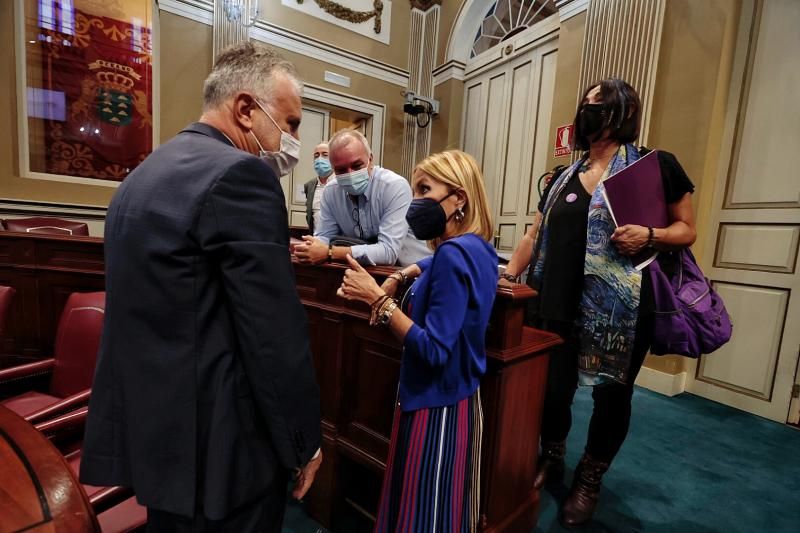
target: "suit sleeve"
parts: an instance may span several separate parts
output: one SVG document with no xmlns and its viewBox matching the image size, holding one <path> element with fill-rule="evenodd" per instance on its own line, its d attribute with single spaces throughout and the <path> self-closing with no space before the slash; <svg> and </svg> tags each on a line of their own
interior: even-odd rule
<svg viewBox="0 0 800 533">
<path fill-rule="evenodd" d="M 232 166 L 209 191 L 196 224 L 197 237 L 202 248 L 218 266 L 233 321 L 238 343 L 237 350 L 253 393 L 256 405 L 263 418 L 280 461 L 286 469 L 302 466 L 313 456 L 321 442 L 320 406 L 319 391 L 314 375 L 306 316 L 296 291 L 294 274 L 288 247 L 288 224 L 284 197 L 277 177 L 262 161 L 249 158 Z"/>
<path fill-rule="evenodd" d="M 445 243 L 440 246 L 430 266 L 430 292 L 425 313 L 425 324 L 424 328 L 414 323 L 404 339 L 404 346 L 407 356 L 416 357 L 433 367 L 445 365 L 451 356 L 464 324 L 469 297 L 470 275 L 467 270 L 461 250 L 456 246 Z"/>
<path fill-rule="evenodd" d="M 314 180 L 308 180 L 303 186 L 304 190 L 304 194 L 306 201 L 306 219 L 307 225 L 312 236 L 314 232 L 313 221 L 313 193 L 311 193 L 312 185 L 314 184 Z"/>
</svg>

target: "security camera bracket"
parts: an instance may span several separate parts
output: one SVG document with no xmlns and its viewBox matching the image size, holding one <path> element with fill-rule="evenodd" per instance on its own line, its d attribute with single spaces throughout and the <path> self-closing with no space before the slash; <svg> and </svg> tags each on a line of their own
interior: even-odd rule
<svg viewBox="0 0 800 533">
<path fill-rule="evenodd" d="M 405 113 L 415 116 L 424 113 L 432 115 L 438 115 L 439 111 L 440 103 L 438 100 L 418 95 L 411 91 L 405 91 L 403 94 L 405 98 L 405 102 L 403 109 Z"/>
</svg>

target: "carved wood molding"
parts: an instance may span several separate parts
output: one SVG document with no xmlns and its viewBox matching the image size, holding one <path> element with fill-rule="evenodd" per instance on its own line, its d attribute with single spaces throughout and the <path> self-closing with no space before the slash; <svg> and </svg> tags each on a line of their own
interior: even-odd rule
<svg viewBox="0 0 800 533">
<path fill-rule="evenodd" d="M 356 24 L 365 22 L 374 17 L 374 32 L 380 35 L 382 22 L 383 2 L 380 0 L 373 0 L 373 11 L 355 11 L 332 0 L 313 0 L 322 10 L 336 18 L 342 20 Z M 298 5 L 304 3 L 304 0 L 297 0 Z"/>
</svg>

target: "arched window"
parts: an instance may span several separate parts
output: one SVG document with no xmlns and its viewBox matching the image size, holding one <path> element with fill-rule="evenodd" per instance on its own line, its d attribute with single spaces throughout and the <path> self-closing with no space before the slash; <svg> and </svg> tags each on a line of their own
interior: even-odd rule
<svg viewBox="0 0 800 533">
<path fill-rule="evenodd" d="M 556 12 L 555 0 L 498 0 L 487 12 L 475 37 L 470 57 L 474 57 L 541 21 Z"/>
</svg>

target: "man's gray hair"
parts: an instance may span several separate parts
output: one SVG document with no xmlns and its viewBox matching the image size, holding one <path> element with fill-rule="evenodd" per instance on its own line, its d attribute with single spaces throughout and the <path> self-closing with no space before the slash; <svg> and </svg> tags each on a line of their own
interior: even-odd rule
<svg viewBox="0 0 800 533">
<path fill-rule="evenodd" d="M 368 157 L 372 155 L 371 147 L 367 139 L 360 131 L 353 129 L 345 129 L 336 132 L 328 142 L 329 148 L 329 152 L 333 152 L 339 148 L 348 144 L 350 140 L 355 139 L 362 143 L 366 150 Z"/>
<path fill-rule="evenodd" d="M 267 99 L 271 97 L 274 75 L 279 72 L 288 76 L 294 83 L 299 94 L 303 88 L 297 71 L 293 64 L 286 60 L 271 48 L 250 42 L 246 42 L 227 47 L 217 57 L 211 72 L 204 82 L 203 92 L 204 110 L 215 108 L 239 92 L 249 92 L 261 98 Z"/>
</svg>

